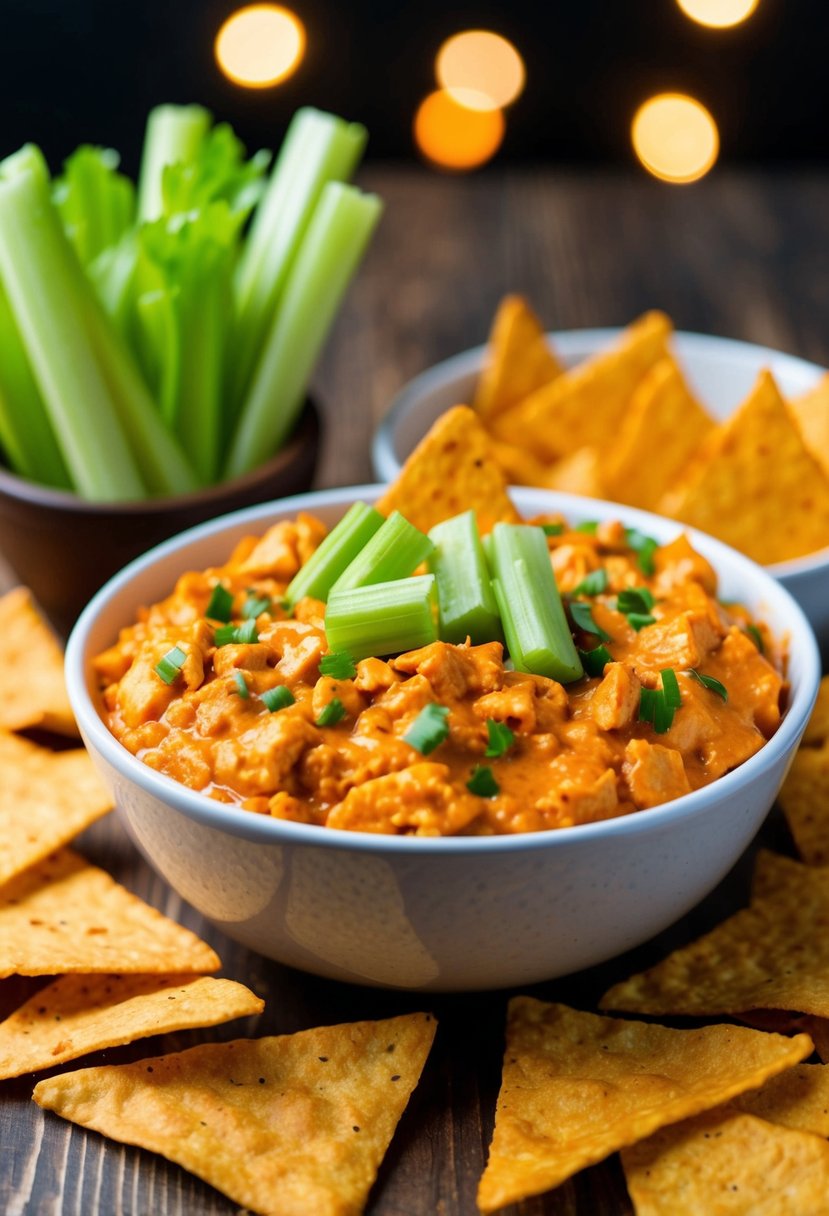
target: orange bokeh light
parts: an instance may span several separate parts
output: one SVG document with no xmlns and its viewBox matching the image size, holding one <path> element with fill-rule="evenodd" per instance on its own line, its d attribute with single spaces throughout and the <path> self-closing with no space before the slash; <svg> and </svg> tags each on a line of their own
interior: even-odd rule
<svg viewBox="0 0 829 1216">
<path fill-rule="evenodd" d="M 222 25 L 215 39 L 215 55 L 222 72 L 234 83 L 250 88 L 264 88 L 276 85 L 293 73 L 303 56 L 305 48 L 305 28 L 294 13 L 279 5 L 262 3 L 247 6 L 234 12 Z"/>
<path fill-rule="evenodd" d="M 445 90 L 437 90 L 426 97 L 417 110 L 414 122 L 414 135 L 418 149 L 430 161 L 444 169 L 469 170 L 484 164 L 496 153 L 504 138 L 505 124 L 502 112 L 498 109 L 474 109 L 460 104 Z"/>
<path fill-rule="evenodd" d="M 759 0 L 677 0 L 680 9 L 690 18 L 698 23 L 711 28 L 728 28 L 739 24 L 747 19 L 757 8 Z"/>
<path fill-rule="evenodd" d="M 448 39 L 439 50 L 436 61 L 437 82 L 455 99 L 468 109 L 500 109 L 514 101 L 523 89 L 525 78 L 524 62 L 516 49 L 507 39 L 491 31 L 479 29 L 462 32 Z"/>
<path fill-rule="evenodd" d="M 713 167 L 719 152 L 719 135 L 717 125 L 708 110 L 694 98 L 681 94 L 662 94 L 649 99 L 637 111 L 632 122 L 631 136 L 634 149 L 640 161 L 649 172 L 664 181 L 681 184 L 692 182 L 702 177 Z"/>
</svg>

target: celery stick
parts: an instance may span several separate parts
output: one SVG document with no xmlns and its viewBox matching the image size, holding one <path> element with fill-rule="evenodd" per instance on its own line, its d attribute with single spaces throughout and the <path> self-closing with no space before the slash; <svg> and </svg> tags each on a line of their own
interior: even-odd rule
<svg viewBox="0 0 829 1216">
<path fill-rule="evenodd" d="M 120 158 L 115 150 L 82 145 L 65 162 L 63 175 L 54 182 L 53 199 L 67 234 L 81 262 L 85 266 L 102 252 L 117 243 L 134 222 L 135 206 L 135 191 L 131 180 L 116 171 Z"/>
<path fill-rule="evenodd" d="M 435 618 L 435 576 L 430 574 L 330 593 L 324 624 L 329 650 L 346 652 L 355 661 L 371 656 L 383 656 L 421 647 L 438 639 Z"/>
<path fill-rule="evenodd" d="M 354 503 L 295 576 L 286 589 L 285 598 L 292 606 L 305 596 L 326 600 L 335 582 L 385 521 L 380 513 L 365 503 L 359 501 Z"/>
<path fill-rule="evenodd" d="M 0 283 L 0 439 L 11 469 L 26 478 L 59 488 L 72 489 L 72 484 L 53 431 L 5 292 Z"/>
<path fill-rule="evenodd" d="M 140 498 L 144 493 L 143 482 L 113 407 L 111 393 L 94 356 L 84 320 L 85 302 L 79 298 L 78 281 L 82 273 L 69 247 L 48 194 L 48 185 L 36 169 L 0 164 L 0 208 L 0 271 L 37 381 L 67 465 L 79 493 L 88 498 L 118 500 Z"/>
<path fill-rule="evenodd" d="M 258 207 L 237 268 L 236 330 L 234 342 L 235 357 L 228 384 L 230 401 L 240 405 L 249 387 L 292 260 L 296 257 L 326 181 L 350 179 L 364 150 L 367 137 L 366 128 L 306 106 L 295 113 L 287 132 L 264 196 Z"/>
<path fill-rule="evenodd" d="M 430 569 L 436 575 L 439 610 L 439 629 L 441 640 L 461 645 L 468 636 L 476 644 L 502 639 L 503 635 L 496 601 L 491 587 L 490 576 L 479 535 L 474 511 L 470 510 L 433 526 L 428 534 L 436 547 L 429 560 Z"/>
<path fill-rule="evenodd" d="M 199 105 L 161 105 L 151 110 L 147 122 L 138 185 L 138 219 L 142 222 L 156 219 L 163 212 L 162 178 L 165 166 L 192 160 L 196 155 L 211 125 L 212 117 L 209 111 Z"/>
<path fill-rule="evenodd" d="M 433 552 L 434 545 L 431 539 L 407 521 L 399 511 L 394 511 L 341 574 L 331 589 L 331 594 L 369 585 L 405 578 Z"/>
<path fill-rule="evenodd" d="M 131 291 L 135 275 L 138 250 L 135 230 L 129 230 L 118 243 L 102 250 L 86 267 L 86 272 L 106 312 L 122 335 L 127 336 L 130 317 Z"/>
<path fill-rule="evenodd" d="M 569 683 L 581 677 L 583 670 L 576 650 L 553 574 L 546 538 L 540 527 L 497 523 L 492 533 L 492 548 L 495 577 L 493 584 L 510 656 L 516 669 Z"/>
<path fill-rule="evenodd" d="M 179 326 L 170 290 L 163 288 L 142 293 L 135 301 L 134 324 L 134 347 L 141 369 L 154 397 L 166 426 L 173 431 L 175 422 L 180 371 L 179 367 L 180 357 Z"/>
<path fill-rule="evenodd" d="M 382 205 L 378 197 L 364 194 L 350 186 L 329 182 L 324 188 L 286 282 L 280 306 L 269 333 L 231 445 L 225 476 L 232 477 L 246 473 L 271 456 L 291 431 L 304 400 L 310 375 L 341 301 L 381 213 Z"/>
</svg>

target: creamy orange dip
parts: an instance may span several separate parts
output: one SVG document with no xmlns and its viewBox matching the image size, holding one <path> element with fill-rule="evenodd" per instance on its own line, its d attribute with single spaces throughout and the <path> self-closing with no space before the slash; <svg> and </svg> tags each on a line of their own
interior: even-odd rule
<svg viewBox="0 0 829 1216">
<path fill-rule="evenodd" d="M 743 609 L 717 602 L 715 572 L 683 536 L 653 552 L 653 572 L 645 575 L 620 523 L 600 524 L 593 535 L 575 529 L 547 537 L 556 579 L 565 601 L 592 571 L 606 570 L 606 588 L 589 599 L 594 623 L 606 632 L 611 659 L 601 674 L 564 686 L 553 680 L 508 669 L 500 642 L 458 646 L 437 642 L 403 655 L 362 659 L 352 679 L 320 675 L 319 663 L 327 652 L 323 602 L 303 598 L 290 615 L 280 604 L 286 586 L 327 533 L 320 521 L 303 514 L 240 543 L 225 566 L 181 575 L 170 597 L 146 609 L 95 662 L 106 722 L 124 746 L 151 768 L 223 803 L 276 818 L 365 832 L 422 835 L 483 835 L 536 831 L 601 820 L 656 806 L 712 782 L 756 753 L 779 726 L 785 689 L 783 678 L 762 652 L 762 637 Z M 253 595 L 268 603 L 256 619 L 256 642 L 215 645 L 216 624 L 204 615 L 219 581 L 233 596 L 232 621 L 239 623 Z M 642 689 L 659 689 L 664 669 L 675 671 L 682 702 L 663 734 L 639 716 Z M 448 737 L 425 756 L 403 739 L 422 709 L 431 701 L 448 708 Z M 620 591 L 645 587 L 651 592 L 653 622 L 637 629 L 616 603 Z M 485 759 L 490 721 L 508 726 L 515 740 L 502 756 Z M 477 764 L 489 766 L 499 791 L 492 797 L 473 793 L 466 785 Z M 167 685 L 154 668 L 174 646 L 185 656 L 177 677 Z M 273 713 L 261 697 L 280 684 L 290 689 L 294 702 Z M 317 725 L 323 709 L 336 697 L 345 714 L 335 725 Z M 573 624 L 576 646 L 590 651 L 598 639 Z M 697 679 L 690 671 L 714 678 L 727 692 L 727 700 Z"/>
</svg>

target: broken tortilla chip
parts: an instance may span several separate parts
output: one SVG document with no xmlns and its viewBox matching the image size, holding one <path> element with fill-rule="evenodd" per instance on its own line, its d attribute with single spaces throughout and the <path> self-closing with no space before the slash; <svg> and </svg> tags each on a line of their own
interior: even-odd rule
<svg viewBox="0 0 829 1216">
<path fill-rule="evenodd" d="M 519 516 L 507 493 L 505 477 L 491 451 L 489 438 L 473 411 L 465 406 L 456 406 L 442 415 L 408 458 L 397 479 L 375 505 L 384 516 L 398 509 L 409 522 L 423 531 L 465 510 L 474 509 L 480 533 L 488 533 L 498 521 L 517 522 Z"/>
<path fill-rule="evenodd" d="M 799 853 L 806 865 L 829 866 L 829 744 L 821 747 L 801 747 L 795 757 L 778 798 Z"/>
<path fill-rule="evenodd" d="M 502 299 L 495 316 L 490 334 L 485 365 L 478 382 L 472 405 L 484 422 L 520 401 L 535 390 L 549 383 L 562 372 L 562 367 L 549 347 L 540 323 L 524 298 L 518 295 L 508 295 Z"/>
<path fill-rule="evenodd" d="M 600 452 L 594 447 L 585 446 L 557 461 L 549 468 L 540 484 L 549 489 L 588 497 L 601 498 L 605 496 Z"/>
<path fill-rule="evenodd" d="M 86 751 L 80 748 L 55 752 L 0 729 L 0 828 L 4 846 L 0 854 L 0 885 L 69 842 L 79 833 L 112 808 L 112 798 L 100 780 Z"/>
<path fill-rule="evenodd" d="M 825 676 L 821 679 L 816 703 L 802 739 L 801 746 L 814 746 L 829 742 L 829 676 Z"/>
<path fill-rule="evenodd" d="M 164 916 L 114 881 L 110 876 L 66 848 L 32 867 L 0 887 L 0 978 L 14 974 L 23 975 L 117 972 L 174 973 L 213 972 L 221 965 L 215 952 L 194 934 Z"/>
<path fill-rule="evenodd" d="M 702 1213 L 720 1216 L 803 1216 L 825 1212 L 829 1183 L 829 1144 L 817 1135 L 776 1126 L 749 1114 L 726 1111 L 714 1111 L 660 1131 L 649 1139 L 622 1152 L 622 1164 L 636 1216 L 698 1216 Z"/>
<path fill-rule="evenodd" d="M 0 1080 L 44 1070 L 94 1051 L 128 1044 L 143 1037 L 222 1023 L 235 1018 L 257 1014 L 264 1008 L 264 1002 L 241 984 L 230 980 L 188 976 L 105 975 L 66 975 L 38 992 L 0 1024 Z"/>
<path fill-rule="evenodd" d="M 674 485 L 705 438 L 714 428 L 714 423 L 694 397 L 675 359 L 667 354 L 649 369 L 634 390 L 617 439 L 611 444 L 603 472 L 607 497 L 643 509 L 654 510 L 666 492 Z"/>
<path fill-rule="evenodd" d="M 829 373 L 825 373 L 813 388 L 806 393 L 796 398 L 790 399 L 788 403 L 798 425 L 806 446 L 829 477 Z"/>
<path fill-rule="evenodd" d="M 63 655 L 57 639 L 37 608 L 28 588 L 17 586 L 0 598 L 0 727 L 10 731 L 36 727 L 73 737 L 77 737 L 78 731 L 65 689 Z"/>
<path fill-rule="evenodd" d="M 656 1015 L 700 1015 L 735 1014 L 754 1009 L 781 1009 L 829 1018 L 829 868 L 809 867 L 763 850 L 758 855 L 751 906 L 741 910 L 696 941 L 677 950 L 650 969 L 614 986 L 601 998 L 600 1007 Z"/>
<path fill-rule="evenodd" d="M 353 1216 L 362 1211 L 384 1155 L 426 1061 L 436 1027 L 431 1015 L 419 1013 L 373 1022 L 360 1022 L 303 1031 L 292 1035 L 200 1045 L 185 1051 L 125 1065 L 84 1069 L 41 1081 L 34 1090 L 34 1101 L 64 1117 L 120 1141 L 157 1152 L 199 1176 L 235 1202 L 265 1216 Z"/>
<path fill-rule="evenodd" d="M 747 1092 L 733 1099 L 731 1105 L 745 1113 L 752 1114 L 767 1121 L 796 1130 L 809 1132 L 829 1138 L 829 1066 L 822 1064 L 799 1064 L 768 1080 L 760 1089 Z"/>
<path fill-rule="evenodd" d="M 709 1026 L 692 1030 L 675 1030 L 661 1026 L 604 1017 L 520 996 L 510 1001 L 502 1082 L 489 1158 L 478 1191 L 478 1206 L 486 1213 L 557 1186 L 576 1172 L 676 1121 L 718 1105 L 758 1085 L 811 1054 L 812 1042 L 805 1034 L 792 1039 L 732 1026 Z"/>
<path fill-rule="evenodd" d="M 495 416 L 491 423 L 493 434 L 499 440 L 525 445 L 542 460 L 555 461 L 585 446 L 603 447 L 617 434 L 634 389 L 651 366 L 665 355 L 672 324 L 664 314 L 652 311 L 629 326 L 616 344 L 564 372 L 549 384 L 538 389 L 517 404 Z"/>
<path fill-rule="evenodd" d="M 658 511 L 703 530 L 736 547 L 760 563 L 770 564 L 794 558 L 829 545 L 829 480 L 807 448 L 770 372 L 762 371 L 749 397 L 725 423 L 715 429 L 703 444 L 681 483 L 661 500 Z"/>
<path fill-rule="evenodd" d="M 495 440 L 490 437 L 490 450 L 504 474 L 506 481 L 512 485 L 543 486 L 549 469 L 545 463 L 536 459 L 532 453 L 525 448 L 517 445 Z"/>
</svg>

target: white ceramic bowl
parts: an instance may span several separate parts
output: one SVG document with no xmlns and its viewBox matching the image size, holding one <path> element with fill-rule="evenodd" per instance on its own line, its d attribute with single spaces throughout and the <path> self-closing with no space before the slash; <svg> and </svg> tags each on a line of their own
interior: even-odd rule
<svg viewBox="0 0 829 1216">
<path fill-rule="evenodd" d="M 613 820 L 546 832 L 487 838 L 418 838 L 377 836 L 285 822 L 223 806 L 146 767 L 117 742 L 100 718 L 91 669 L 91 657 L 112 643 L 139 608 L 168 594 L 180 572 L 223 562 L 239 538 L 306 509 L 333 523 L 355 499 L 374 500 L 379 487 L 356 487 L 313 493 L 242 511 L 188 531 L 132 563 L 99 592 L 82 615 L 68 642 L 66 665 L 69 694 L 83 736 L 131 834 L 152 865 L 187 900 L 232 937 L 278 961 L 329 977 L 367 984 L 437 991 L 478 989 L 526 984 L 578 970 L 631 948 L 678 919 L 718 883 L 757 831 L 784 777 L 815 700 L 820 664 L 812 632 L 793 598 L 762 569 L 715 540 L 693 533 L 693 540 L 720 573 L 722 598 L 742 600 L 780 636 L 790 637 L 791 702 L 777 735 L 743 766 L 707 787 L 666 805 Z M 515 497 L 524 514 L 562 510 L 571 521 L 619 517 L 664 541 L 677 535 L 678 525 L 648 514 L 571 496 L 522 488 Z"/>
<path fill-rule="evenodd" d="M 760 369 L 770 368 L 785 396 L 797 396 L 812 388 L 824 371 L 819 366 L 767 347 L 711 336 L 680 332 L 673 335 L 674 348 L 696 394 L 713 417 L 723 421 L 747 395 Z M 375 435 L 372 454 L 375 472 L 380 480 L 393 481 L 405 459 L 441 413 L 457 403 L 468 403 L 485 360 L 485 345 L 440 362 L 408 382 L 398 394 Z M 769 571 L 787 587 L 806 612 L 829 659 L 829 548 L 807 556 L 768 566 Z M 608 347 L 622 332 L 618 329 L 587 329 L 554 333 L 547 335 L 563 362 L 569 367 Z"/>
</svg>

